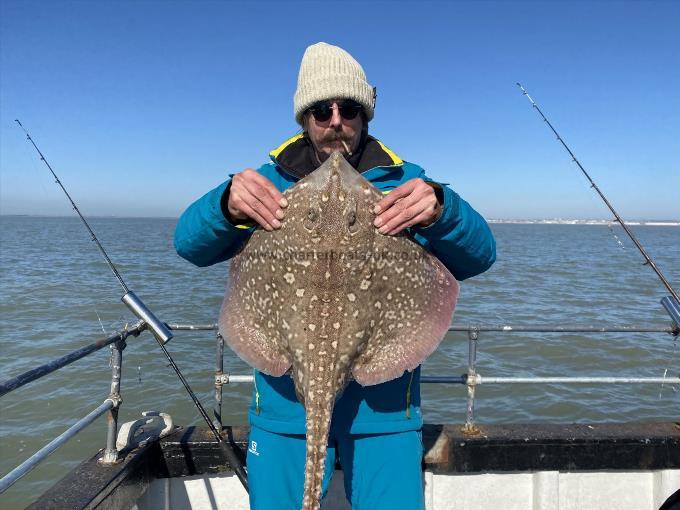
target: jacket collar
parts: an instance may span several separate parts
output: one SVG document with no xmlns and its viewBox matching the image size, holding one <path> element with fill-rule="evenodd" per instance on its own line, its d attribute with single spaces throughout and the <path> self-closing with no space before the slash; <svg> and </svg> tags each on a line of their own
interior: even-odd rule
<svg viewBox="0 0 680 510">
<path fill-rule="evenodd" d="M 270 152 L 270 159 L 287 173 L 299 179 L 307 175 L 320 166 L 314 155 L 312 144 L 303 132 L 288 139 L 275 149 Z M 395 167 L 403 165 L 403 160 L 376 138 L 366 134 L 366 141 L 360 145 L 360 149 L 349 159 L 349 163 L 358 171 L 362 173 L 377 167 Z"/>
</svg>

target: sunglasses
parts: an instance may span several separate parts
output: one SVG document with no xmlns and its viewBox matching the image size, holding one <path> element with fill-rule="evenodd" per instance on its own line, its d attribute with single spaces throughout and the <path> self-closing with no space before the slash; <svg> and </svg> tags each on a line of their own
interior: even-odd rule
<svg viewBox="0 0 680 510">
<path fill-rule="evenodd" d="M 333 114 L 333 102 L 329 101 L 321 101 L 311 106 L 309 110 L 317 122 L 324 122 L 329 120 Z M 353 120 L 363 109 L 362 105 L 352 100 L 335 101 L 339 112 L 342 117 L 347 120 Z"/>
</svg>

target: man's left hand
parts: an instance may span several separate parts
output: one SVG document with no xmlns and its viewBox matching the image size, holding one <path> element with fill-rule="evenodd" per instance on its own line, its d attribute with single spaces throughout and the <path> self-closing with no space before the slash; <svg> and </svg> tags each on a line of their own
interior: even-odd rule
<svg viewBox="0 0 680 510">
<path fill-rule="evenodd" d="M 375 207 L 374 212 L 378 215 L 374 222 L 380 233 L 388 235 L 395 235 L 407 228 L 415 225 L 420 226 L 427 226 L 436 221 L 441 213 L 441 205 L 438 201 L 433 187 L 420 178 L 414 178 L 397 187 L 383 198 Z"/>
</svg>

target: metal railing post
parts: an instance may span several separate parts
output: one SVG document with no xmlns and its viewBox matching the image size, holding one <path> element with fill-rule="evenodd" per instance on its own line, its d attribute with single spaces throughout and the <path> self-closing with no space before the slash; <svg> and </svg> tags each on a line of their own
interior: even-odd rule
<svg viewBox="0 0 680 510">
<path fill-rule="evenodd" d="M 122 353 L 127 344 L 123 339 L 112 345 L 111 358 L 112 377 L 111 382 L 111 391 L 108 398 L 114 402 L 114 406 L 107 412 L 107 433 L 106 448 L 103 456 L 98 462 L 103 465 L 112 465 L 119 461 L 118 451 L 116 447 L 118 415 L 119 408 L 122 401 L 120 394 L 120 386 L 122 367 Z"/>
<path fill-rule="evenodd" d="M 468 331 L 469 346 L 468 359 L 468 372 L 466 378 L 467 389 L 468 393 L 467 410 L 466 422 L 463 428 L 463 433 L 472 435 L 480 432 L 474 422 L 474 406 L 476 383 L 476 360 L 477 342 L 479 334 L 479 329 L 475 327 L 471 327 Z"/>
<path fill-rule="evenodd" d="M 221 376 L 223 375 L 224 351 L 224 339 L 218 331 L 216 334 L 216 357 L 215 380 L 215 390 L 214 417 L 213 424 L 218 430 L 222 430 L 222 387 Z"/>
</svg>

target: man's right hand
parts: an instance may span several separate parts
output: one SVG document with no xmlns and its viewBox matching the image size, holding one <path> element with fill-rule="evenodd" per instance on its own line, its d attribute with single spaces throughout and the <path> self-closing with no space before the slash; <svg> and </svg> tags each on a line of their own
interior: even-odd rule
<svg viewBox="0 0 680 510">
<path fill-rule="evenodd" d="M 228 213 L 234 221 L 252 219 L 268 231 L 280 228 L 281 224 L 279 220 L 283 219 L 284 215 L 283 210 L 288 204 L 282 193 L 278 191 L 272 182 L 250 167 L 234 175 L 231 182 L 228 200 Z"/>
</svg>

